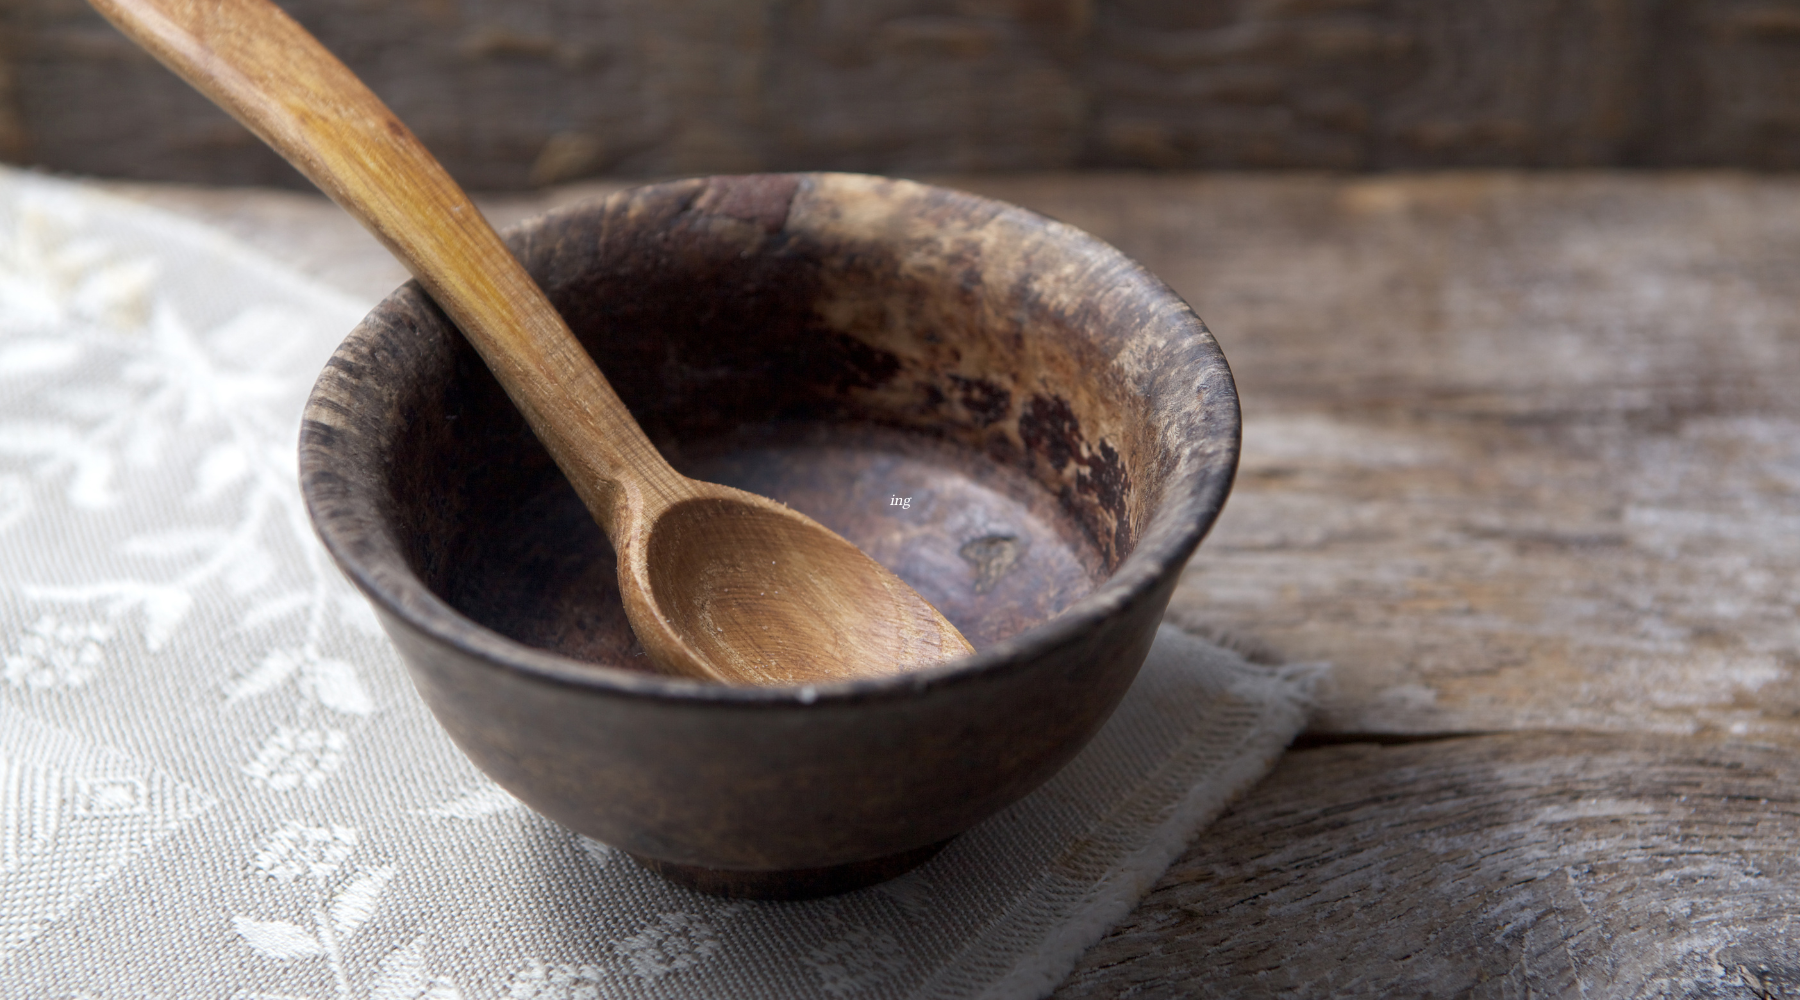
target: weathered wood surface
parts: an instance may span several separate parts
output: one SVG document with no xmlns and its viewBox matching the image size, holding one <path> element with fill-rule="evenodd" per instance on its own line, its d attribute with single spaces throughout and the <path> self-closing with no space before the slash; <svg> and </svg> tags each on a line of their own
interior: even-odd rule
<svg viewBox="0 0 1800 1000">
<path fill-rule="evenodd" d="M 1170 997 L 1569 998 L 1760 998 L 1800 996 L 1795 900 L 1800 896 L 1800 764 L 1795 745 L 1647 735 L 1518 733 L 1383 747 L 1365 744 L 1292 751 L 1250 796 L 1209 828 L 1132 915 L 1086 955 L 1055 995 L 1060 1000 Z"/>
<path fill-rule="evenodd" d="M 1792 916 L 1800 907 L 1795 861 L 1800 649 L 1794 581 L 1800 578 L 1800 232 L 1800 178 L 1731 175 L 1457 174 L 1382 178 L 1183 176 L 958 177 L 953 183 L 1040 209 L 1095 232 L 1147 263 L 1198 306 L 1231 358 L 1247 416 L 1244 463 L 1233 499 L 1176 594 L 1175 618 L 1274 658 L 1332 660 L 1335 678 L 1307 741 L 1495 733 L 1385 747 L 1326 745 L 1290 752 L 1273 775 L 1203 834 L 1126 923 L 1087 955 L 1059 996 L 1408 996 L 1763 997 L 1800 995 Z M 373 297 L 398 279 L 354 227 L 299 196 L 137 188 L 143 196 L 221 224 L 343 286 Z M 516 218 L 581 188 L 486 202 L 501 219 Z"/>
<path fill-rule="evenodd" d="M 285 6 L 363 76 L 468 187 L 515 188 L 601 173 L 646 175 L 766 169 L 1013 170 L 1078 166 L 1388 168 L 1447 166 L 1701 165 L 1780 168 L 1800 166 L 1800 8 L 1790 0 L 1333 0 L 891 0 L 839 4 L 782 0 L 425 0 L 383 4 L 357 0 L 293 0 Z M 76 0 L 13 0 L 0 6 L 0 158 L 98 174 L 212 183 L 300 183 L 234 123 L 176 84 Z"/>
</svg>

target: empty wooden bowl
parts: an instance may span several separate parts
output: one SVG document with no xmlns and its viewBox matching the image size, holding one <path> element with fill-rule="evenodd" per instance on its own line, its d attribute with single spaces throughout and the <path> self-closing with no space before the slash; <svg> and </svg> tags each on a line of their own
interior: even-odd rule
<svg viewBox="0 0 1800 1000">
<path fill-rule="evenodd" d="M 533 809 L 695 888 L 741 896 L 801 896 L 846 890 L 897 874 L 1050 777 L 1096 732 L 1134 679 L 1182 567 L 1222 507 L 1235 469 L 1240 428 L 1233 380 L 1215 341 L 1183 301 L 1140 267 L 1086 234 L 1015 207 L 931 186 L 847 174 L 716 177 L 642 187 L 522 225 L 509 241 L 645 429 L 681 472 L 784 500 L 855 542 L 923 594 L 974 643 L 974 656 L 911 674 L 801 687 L 727 686 L 658 675 L 635 642 L 620 607 L 609 545 L 479 359 L 415 284 L 402 287 L 351 333 L 316 383 L 301 440 L 302 489 L 324 544 L 374 605 L 431 710 L 474 763 Z"/>
</svg>

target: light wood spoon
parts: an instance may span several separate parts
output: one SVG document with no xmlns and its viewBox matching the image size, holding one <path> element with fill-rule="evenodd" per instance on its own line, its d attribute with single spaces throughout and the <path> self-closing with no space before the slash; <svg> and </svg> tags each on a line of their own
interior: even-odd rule
<svg viewBox="0 0 1800 1000">
<path fill-rule="evenodd" d="M 973 651 L 962 635 L 916 592 L 853 545 L 805 516 L 760 496 L 683 477 L 665 462 L 560 317 L 462 190 L 391 111 L 304 29 L 266 0 L 92 0 L 93 5 L 129 37 L 250 128 L 379 238 L 403 262 L 473 344 L 607 534 L 618 555 L 618 583 L 629 621 L 652 660 L 664 673 L 736 684 L 787 685 L 887 674 L 926 667 Z"/>
</svg>

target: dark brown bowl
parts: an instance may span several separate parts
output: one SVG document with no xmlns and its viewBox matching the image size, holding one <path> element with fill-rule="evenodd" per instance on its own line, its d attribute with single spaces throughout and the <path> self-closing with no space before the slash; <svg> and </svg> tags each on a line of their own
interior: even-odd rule
<svg viewBox="0 0 1800 1000">
<path fill-rule="evenodd" d="M 736 894 L 796 896 L 843 890 L 896 874 L 1049 778 L 1097 731 L 1134 679 L 1183 566 L 1225 502 L 1239 448 L 1234 382 L 1214 339 L 1180 297 L 1117 251 L 1074 229 L 1006 204 L 913 183 L 847 174 L 702 178 L 641 188 L 523 224 L 509 241 L 649 434 L 682 471 L 780 498 L 855 541 L 929 598 L 976 646 L 974 656 L 920 673 L 813 687 L 748 688 L 673 679 L 650 672 L 619 608 L 611 549 L 481 362 L 416 284 L 400 288 L 347 337 L 313 389 L 301 438 L 302 489 L 324 544 L 373 603 L 431 710 L 476 765 L 535 810 L 697 888 Z"/>
</svg>

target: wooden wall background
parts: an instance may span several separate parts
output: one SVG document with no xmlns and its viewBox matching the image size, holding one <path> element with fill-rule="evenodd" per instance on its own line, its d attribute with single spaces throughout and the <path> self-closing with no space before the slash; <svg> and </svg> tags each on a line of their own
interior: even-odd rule
<svg viewBox="0 0 1800 1000">
<path fill-rule="evenodd" d="M 624 175 L 805 168 L 914 172 L 1121 168 L 1401 169 L 1458 166 L 1733 166 L 1761 169 L 1800 168 L 1800 2 L 1790 0 L 480 0 L 290 0 L 284 5 L 370 82 L 467 186 L 495 191 L 601 174 Z M 298 179 L 239 128 L 128 44 L 78 0 L 0 0 L 0 160 L 105 176 L 221 183 L 298 184 Z"/>
</svg>

